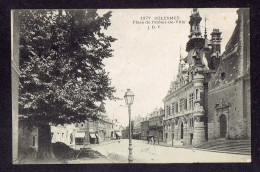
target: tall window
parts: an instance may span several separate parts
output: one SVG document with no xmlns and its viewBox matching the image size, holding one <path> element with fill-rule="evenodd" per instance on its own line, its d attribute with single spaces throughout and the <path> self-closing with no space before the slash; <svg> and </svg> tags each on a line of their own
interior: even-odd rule
<svg viewBox="0 0 260 172">
<path fill-rule="evenodd" d="M 190 118 L 190 128 L 193 128 L 194 126 L 194 122 L 193 118 Z"/>
<path fill-rule="evenodd" d="M 184 109 L 187 110 L 187 99 L 185 97 L 184 102 Z"/>
<path fill-rule="evenodd" d="M 175 110 L 176 108 L 176 113 L 178 113 L 178 103 L 176 103 Z"/>
<path fill-rule="evenodd" d="M 168 115 L 168 106 L 166 106 L 166 118 Z"/>
<path fill-rule="evenodd" d="M 194 105 L 194 94 L 193 93 L 189 95 L 189 110 L 193 109 Z"/>
<path fill-rule="evenodd" d="M 180 102 L 180 111 L 182 112 L 184 109 L 184 99 L 181 99 Z"/>
<path fill-rule="evenodd" d="M 33 136 L 33 146 L 36 146 L 36 136 Z"/>
<path fill-rule="evenodd" d="M 172 103 L 172 114 L 176 113 L 175 112 L 175 103 Z"/>
</svg>

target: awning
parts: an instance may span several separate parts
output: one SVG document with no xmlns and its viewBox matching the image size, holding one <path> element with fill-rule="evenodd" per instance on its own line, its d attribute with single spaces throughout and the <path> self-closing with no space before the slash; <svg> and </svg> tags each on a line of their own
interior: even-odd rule
<svg viewBox="0 0 260 172">
<path fill-rule="evenodd" d="M 96 138 L 96 135 L 94 134 L 90 134 L 90 138 Z"/>
<path fill-rule="evenodd" d="M 85 137 L 85 133 L 75 133 L 75 137 L 80 138 L 84 138 Z"/>
<path fill-rule="evenodd" d="M 121 137 L 121 133 L 120 132 L 116 132 L 116 134 L 120 137 Z"/>
</svg>

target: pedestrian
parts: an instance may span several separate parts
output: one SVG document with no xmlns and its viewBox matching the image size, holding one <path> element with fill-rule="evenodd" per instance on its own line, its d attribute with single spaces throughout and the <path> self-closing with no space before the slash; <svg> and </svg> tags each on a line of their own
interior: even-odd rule
<svg viewBox="0 0 260 172">
<path fill-rule="evenodd" d="M 155 138 L 151 137 L 151 145 L 153 145 L 154 139 Z"/>
<path fill-rule="evenodd" d="M 153 144 L 154 145 L 156 141 L 156 140 L 155 138 Z"/>
</svg>

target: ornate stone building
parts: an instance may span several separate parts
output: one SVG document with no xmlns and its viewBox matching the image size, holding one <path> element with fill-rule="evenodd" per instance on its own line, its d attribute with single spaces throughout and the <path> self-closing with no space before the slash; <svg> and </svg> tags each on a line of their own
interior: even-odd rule
<svg viewBox="0 0 260 172">
<path fill-rule="evenodd" d="M 164 127 L 163 134 L 165 142 L 173 143 L 175 145 L 196 145 L 204 142 L 207 137 L 207 123 L 208 101 L 208 84 L 211 74 L 215 72 L 218 67 L 220 61 L 221 53 L 220 47 L 221 43 L 221 32 L 217 29 L 213 29 L 211 36 L 211 40 L 208 40 L 206 30 L 203 37 L 200 28 L 200 23 L 202 19 L 197 9 L 193 9 L 189 22 L 190 26 L 190 31 L 189 40 L 186 46 L 187 56 L 183 58 L 182 55 L 180 58 L 177 77 L 171 84 L 169 91 L 163 101 L 164 102 L 165 110 Z"/>
</svg>

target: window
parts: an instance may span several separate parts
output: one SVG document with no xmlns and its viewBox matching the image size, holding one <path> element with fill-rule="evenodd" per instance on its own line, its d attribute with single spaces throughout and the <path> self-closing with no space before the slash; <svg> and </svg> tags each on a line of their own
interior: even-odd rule
<svg viewBox="0 0 260 172">
<path fill-rule="evenodd" d="M 82 127 L 85 125 L 82 123 L 81 126 Z"/>
<path fill-rule="evenodd" d="M 198 90 L 198 89 L 196 89 L 196 101 L 198 98 L 198 93 L 199 95 Z"/>
<path fill-rule="evenodd" d="M 180 102 L 180 111 L 182 112 L 184 109 L 184 99 L 181 99 Z"/>
<path fill-rule="evenodd" d="M 183 104 L 183 110 L 186 110 L 187 108 L 187 99 L 185 97 L 183 100 L 182 98 Z"/>
<path fill-rule="evenodd" d="M 175 103 L 172 103 L 172 114 L 176 113 L 175 112 Z"/>
<path fill-rule="evenodd" d="M 176 113 L 178 113 L 178 104 L 177 102 L 175 108 L 176 106 L 175 110 L 176 108 Z"/>
<path fill-rule="evenodd" d="M 220 45 L 216 45 L 216 51 L 220 52 Z"/>
<path fill-rule="evenodd" d="M 194 94 L 193 93 L 189 95 L 189 110 L 193 109 L 194 105 Z"/>
<path fill-rule="evenodd" d="M 36 136 L 33 136 L 33 146 L 36 146 Z"/>
</svg>

